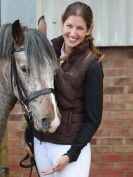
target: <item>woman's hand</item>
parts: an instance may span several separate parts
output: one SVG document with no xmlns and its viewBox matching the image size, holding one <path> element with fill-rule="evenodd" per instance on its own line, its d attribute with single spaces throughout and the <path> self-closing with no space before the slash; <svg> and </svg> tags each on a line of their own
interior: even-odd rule
<svg viewBox="0 0 133 177">
<path fill-rule="evenodd" d="M 42 174 L 47 175 L 51 174 L 58 171 L 62 170 L 69 162 L 70 161 L 69 156 L 65 155 L 64 155 L 58 159 L 54 167 L 52 168 L 45 169 L 42 173 Z"/>
</svg>

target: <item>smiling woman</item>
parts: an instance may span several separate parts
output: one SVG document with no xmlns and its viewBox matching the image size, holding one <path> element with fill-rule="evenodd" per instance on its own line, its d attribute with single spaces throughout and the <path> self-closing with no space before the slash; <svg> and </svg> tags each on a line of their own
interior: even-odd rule
<svg viewBox="0 0 133 177">
<path fill-rule="evenodd" d="M 57 102 L 61 115 L 61 123 L 57 130 L 52 134 L 43 133 L 35 132 L 34 145 L 34 149 L 36 162 L 40 177 L 47 175 L 50 177 L 88 177 L 90 168 L 91 156 L 90 145 L 90 141 L 94 135 L 99 126 L 101 122 L 102 113 L 103 95 L 103 73 L 101 63 L 100 61 L 103 56 L 103 54 L 97 50 L 93 43 L 92 33 L 93 27 L 93 14 L 91 9 L 88 5 L 81 2 L 76 2 L 69 5 L 66 9 L 62 17 L 62 35 L 52 40 L 54 48 L 62 69 L 62 76 L 56 74 L 55 81 L 55 94 Z"/>
</svg>

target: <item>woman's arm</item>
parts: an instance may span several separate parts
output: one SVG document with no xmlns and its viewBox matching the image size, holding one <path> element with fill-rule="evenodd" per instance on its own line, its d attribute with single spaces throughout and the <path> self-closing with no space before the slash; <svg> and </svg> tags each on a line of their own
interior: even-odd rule
<svg viewBox="0 0 133 177">
<path fill-rule="evenodd" d="M 88 142 L 90 142 L 95 133 L 99 126 L 101 122 L 103 106 L 103 71 L 101 65 L 102 64 L 99 64 L 97 60 L 94 60 L 89 66 L 87 70 L 85 84 L 85 107 L 86 115 L 85 122 L 82 128 L 70 149 L 69 149 L 65 155 L 68 155 L 70 159 L 70 162 L 75 161 L 76 161 L 83 147 L 87 145 Z"/>
</svg>

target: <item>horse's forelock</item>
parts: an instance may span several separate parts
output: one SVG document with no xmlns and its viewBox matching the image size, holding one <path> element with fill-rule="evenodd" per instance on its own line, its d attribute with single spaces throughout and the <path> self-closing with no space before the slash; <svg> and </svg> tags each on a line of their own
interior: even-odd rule
<svg viewBox="0 0 133 177">
<path fill-rule="evenodd" d="M 57 68 L 58 66 L 56 56 L 52 47 L 52 46 L 44 34 L 35 29 L 26 29 L 25 34 L 24 46 L 26 53 L 27 59 L 30 61 L 28 61 L 31 66 L 38 70 L 45 68 L 49 63 L 53 69 Z"/>
<path fill-rule="evenodd" d="M 30 66 L 36 70 L 38 70 L 40 73 L 40 69 L 45 69 L 45 68 L 47 65 L 49 63 L 53 69 L 58 68 L 58 63 L 53 49 L 52 46 L 44 34 L 43 34 L 36 29 L 29 29 L 26 27 L 24 27 L 25 32 L 24 43 L 24 48 L 29 65 Z M 0 31 L 0 59 L 10 59 L 11 57 L 14 46 L 14 42 L 12 34 L 12 24 L 8 23 L 10 24 L 5 24 L 1 26 Z"/>
</svg>

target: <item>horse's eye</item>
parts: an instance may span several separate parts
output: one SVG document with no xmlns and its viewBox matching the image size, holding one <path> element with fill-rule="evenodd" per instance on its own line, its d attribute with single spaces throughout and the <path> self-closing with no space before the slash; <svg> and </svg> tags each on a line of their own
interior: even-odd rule
<svg viewBox="0 0 133 177">
<path fill-rule="evenodd" d="M 21 71 L 25 73 L 29 73 L 29 69 L 27 67 L 23 66 L 21 67 Z"/>
</svg>

